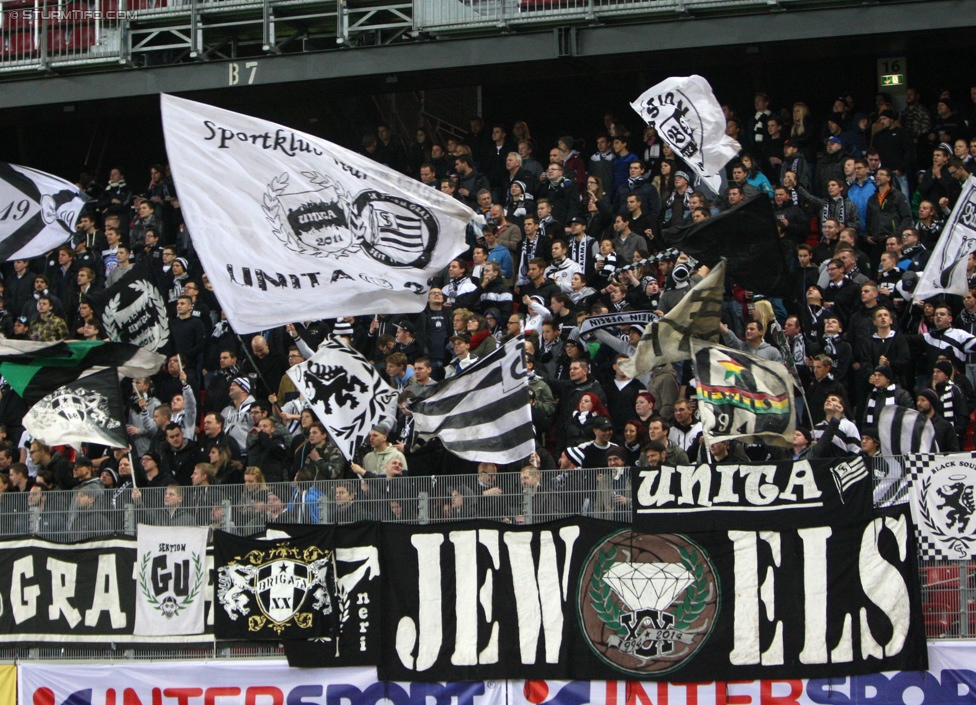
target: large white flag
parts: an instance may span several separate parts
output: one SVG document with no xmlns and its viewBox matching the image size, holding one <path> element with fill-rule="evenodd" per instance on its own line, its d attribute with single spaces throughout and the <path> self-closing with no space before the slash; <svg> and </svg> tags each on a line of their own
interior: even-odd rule
<svg viewBox="0 0 976 705">
<path fill-rule="evenodd" d="M 361 354 L 336 338 L 327 338 L 316 353 L 309 360 L 289 368 L 287 374 L 301 394 L 306 398 L 315 415 L 323 424 L 346 459 L 351 461 L 373 427 L 379 424 L 391 429 L 396 422 L 397 393 L 380 375 L 377 369 Z"/>
<path fill-rule="evenodd" d="M 0 162 L 0 262 L 30 258 L 44 254 L 68 241 L 74 232 L 74 226 L 80 212 L 88 199 L 75 185 L 58 177 L 26 167 Z"/>
<path fill-rule="evenodd" d="M 134 635 L 158 636 L 203 634 L 205 626 L 205 603 L 209 572 L 206 553 L 208 533 L 208 527 L 161 527 L 140 523 L 138 531 L 136 619 L 134 626 Z"/>
<path fill-rule="evenodd" d="M 287 322 L 322 318 L 327 307 L 331 316 L 419 312 L 425 307 L 429 279 L 465 248 L 465 229 L 475 212 L 453 198 L 353 152 L 319 138 L 262 120 L 163 94 L 161 107 L 167 152 L 183 212 L 196 249 L 230 324 L 240 333 L 258 331 Z"/>
<path fill-rule="evenodd" d="M 967 266 L 969 254 L 976 251 L 976 176 L 970 176 L 964 185 L 962 192 L 954 207 L 914 291 L 915 298 L 923 300 L 939 294 L 947 293 L 964 296 L 968 293 Z"/>
<path fill-rule="evenodd" d="M 671 77 L 645 91 L 631 106 L 686 163 L 715 190 L 720 180 L 716 175 L 741 149 L 740 143 L 726 135 L 726 120 L 720 104 L 714 96 L 708 82 L 699 75 L 687 77 Z"/>
</svg>

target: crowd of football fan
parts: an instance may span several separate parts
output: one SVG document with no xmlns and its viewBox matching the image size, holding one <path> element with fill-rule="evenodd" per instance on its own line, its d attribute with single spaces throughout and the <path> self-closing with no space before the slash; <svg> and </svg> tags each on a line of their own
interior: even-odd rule
<svg viewBox="0 0 976 705">
<path fill-rule="evenodd" d="M 155 377 L 124 382 L 133 461 L 124 450 L 89 448 L 91 459 L 33 441 L 23 432 L 24 403 L 4 386 L 0 414 L 7 435 L 0 451 L 0 476 L 11 490 L 129 486 L 134 464 L 139 487 L 166 487 L 178 507 L 182 486 L 348 479 L 341 492 L 354 494 L 360 478 L 469 472 L 480 479 L 500 470 L 533 470 L 777 459 L 879 453 L 878 415 L 887 404 L 916 408 L 932 420 L 941 451 L 972 447 L 970 411 L 976 408 L 976 293 L 919 302 L 912 292 L 968 175 L 976 171 L 976 112 L 966 120 L 947 92 L 924 97 L 909 87 L 906 107 L 898 113 L 885 93 L 864 109 L 850 95 L 837 98 L 818 122 L 804 102 L 781 109 L 763 93 L 756 93 L 752 110 L 740 116 L 726 105 L 727 131 L 743 148 L 724 170 L 721 190 L 714 194 L 650 127 L 634 134 L 611 114 L 585 139 L 566 135 L 548 149 L 535 143 L 526 122 L 488 125 L 474 117 L 466 137 L 439 139 L 422 130 L 399 142 L 383 124 L 362 139 L 362 153 L 471 205 L 479 218 L 467 231 L 467 250 L 435 279 L 424 312 L 297 322 L 242 339 L 230 328 L 197 258 L 166 166 L 152 165 L 148 186 L 130 184 L 117 168 L 103 187 L 85 173 L 78 183 L 91 198 L 72 242 L 42 258 L 5 264 L 0 329 L 8 338 L 47 341 L 106 337 L 88 294 L 115 283 L 137 260 L 147 260 L 168 307 L 175 354 Z M 666 363 L 637 379 L 629 379 L 617 362 L 633 354 L 644 330 L 638 325 L 579 336 L 579 322 L 589 315 L 635 310 L 668 313 L 705 272 L 684 255 L 664 257 L 658 264 L 626 267 L 664 249 L 662 232 L 710 217 L 755 196 L 771 199 L 790 278 L 790 296 L 767 299 L 727 282 L 721 342 L 770 360 L 793 359 L 806 390 L 796 393 L 798 415 L 792 450 L 738 443 L 702 444 L 691 365 Z M 458 462 L 435 440 L 420 448 L 411 444 L 411 423 L 402 403 L 397 425 L 372 429 L 366 454 L 347 463 L 284 372 L 309 357 L 326 335 L 340 336 L 370 359 L 406 400 L 455 375 L 521 331 L 525 333 L 537 451 L 511 467 Z M 626 472 L 607 475 L 624 493 Z M 976 287 L 976 259 L 969 257 L 970 287 Z M 493 488 L 478 479 L 476 494 Z"/>
</svg>

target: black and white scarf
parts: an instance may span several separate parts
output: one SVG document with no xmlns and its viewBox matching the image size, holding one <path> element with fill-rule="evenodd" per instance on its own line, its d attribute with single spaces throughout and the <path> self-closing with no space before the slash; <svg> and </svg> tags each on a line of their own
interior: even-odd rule
<svg viewBox="0 0 976 705">
<path fill-rule="evenodd" d="M 584 235 L 581 241 L 577 241 L 574 237 L 570 242 L 570 259 L 578 264 L 585 274 L 587 267 L 587 263 L 592 254 L 592 248 L 594 240 L 588 236 Z"/>
<path fill-rule="evenodd" d="M 846 226 L 846 203 L 844 197 L 842 196 L 836 198 L 826 198 L 824 204 L 822 214 L 821 223 L 832 218 L 838 221 L 844 226 Z"/>
<path fill-rule="evenodd" d="M 823 345 L 825 353 L 829 355 L 832 359 L 837 360 L 837 344 L 840 340 L 840 336 L 827 336 L 825 335 L 823 339 Z"/>
<path fill-rule="evenodd" d="M 528 282 L 527 268 L 529 260 L 535 258 L 537 249 L 542 237 L 539 233 L 534 240 L 527 237 L 523 238 L 522 256 L 520 262 L 518 279 L 517 284 L 521 285 Z"/>
<path fill-rule="evenodd" d="M 864 421 L 865 427 L 873 427 L 877 425 L 877 420 L 880 410 L 878 407 L 895 405 L 896 401 L 894 393 L 896 389 L 895 383 L 893 383 L 882 389 L 873 386 L 868 399 Z"/>
<path fill-rule="evenodd" d="M 938 395 L 943 408 L 942 416 L 951 422 L 954 416 L 953 392 L 955 385 L 953 382 L 949 381 L 944 384 L 944 391 Z M 938 390 L 936 387 L 936 391 L 938 394 Z"/>
</svg>

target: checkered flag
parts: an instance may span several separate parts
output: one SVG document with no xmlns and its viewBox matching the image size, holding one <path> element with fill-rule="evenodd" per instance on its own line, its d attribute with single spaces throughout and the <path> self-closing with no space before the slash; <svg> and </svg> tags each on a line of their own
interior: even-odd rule
<svg viewBox="0 0 976 705">
<path fill-rule="evenodd" d="M 965 553 L 974 551 L 967 545 L 973 541 L 946 535 L 941 517 L 933 516 L 927 500 L 930 492 L 939 492 L 939 497 L 944 500 L 938 507 L 952 507 L 953 503 L 936 483 L 933 488 L 933 482 L 936 472 L 945 472 L 945 466 L 953 460 L 966 462 L 976 457 L 975 453 L 963 453 L 950 456 L 933 454 L 915 454 L 902 457 L 905 476 L 910 489 L 912 516 L 915 524 L 920 564 L 964 560 L 969 559 Z M 950 479 L 957 479 L 960 475 L 951 475 Z M 942 470 L 936 470 L 936 466 L 942 466 Z"/>
</svg>

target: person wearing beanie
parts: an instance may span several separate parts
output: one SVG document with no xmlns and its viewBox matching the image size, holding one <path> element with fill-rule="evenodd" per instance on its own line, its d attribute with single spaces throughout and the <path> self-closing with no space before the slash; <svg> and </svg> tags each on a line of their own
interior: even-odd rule
<svg viewBox="0 0 976 705">
<path fill-rule="evenodd" d="M 251 383 L 248 377 L 241 376 L 233 379 L 229 386 L 229 395 L 231 403 L 220 412 L 225 420 L 224 431 L 236 440 L 240 448 L 246 448 L 248 432 L 253 425 L 250 413 L 251 405 L 256 401 L 251 394 Z"/>
<path fill-rule="evenodd" d="M 895 380 L 895 374 L 888 365 L 877 365 L 869 378 L 871 388 L 861 415 L 860 424 L 861 428 L 878 427 L 881 410 L 886 406 L 898 406 L 906 408 L 912 408 L 912 399 L 910 394 L 905 390 L 898 387 Z"/>
<path fill-rule="evenodd" d="M 606 452 L 606 465 L 609 470 L 597 473 L 597 484 L 596 517 L 625 522 L 631 521 L 631 475 L 628 466 L 627 452 L 617 447 L 613 447 Z"/>
<path fill-rule="evenodd" d="M 566 449 L 562 452 L 558 460 L 558 465 L 560 469 L 570 470 L 583 467 L 584 457 L 584 450 L 579 446 L 575 446 Z"/>
<path fill-rule="evenodd" d="M 880 440 L 880 434 L 877 428 L 869 427 L 862 430 L 861 441 L 861 449 L 863 454 L 870 458 L 877 457 L 882 455 Z"/>
<path fill-rule="evenodd" d="M 796 461 L 805 458 L 809 452 L 813 438 L 812 434 L 806 427 L 800 427 L 795 430 L 792 442 L 792 460 Z"/>
<path fill-rule="evenodd" d="M 953 381 L 954 369 L 952 363 L 944 359 L 940 359 L 935 363 L 932 373 L 932 388 L 938 397 L 942 408 L 942 416 L 953 425 L 960 447 L 964 446 L 969 418 L 969 410 L 965 394 L 959 386 Z"/>
<path fill-rule="evenodd" d="M 930 420 L 935 430 L 935 441 L 939 452 L 957 452 L 960 448 L 958 439 L 952 424 L 942 416 L 942 406 L 936 393 L 930 389 L 922 389 L 916 397 L 916 409 Z"/>
</svg>

